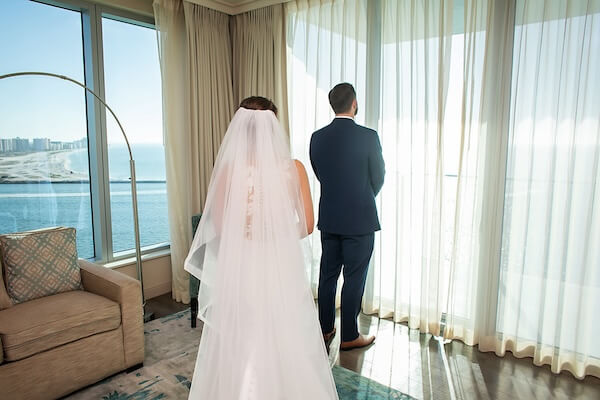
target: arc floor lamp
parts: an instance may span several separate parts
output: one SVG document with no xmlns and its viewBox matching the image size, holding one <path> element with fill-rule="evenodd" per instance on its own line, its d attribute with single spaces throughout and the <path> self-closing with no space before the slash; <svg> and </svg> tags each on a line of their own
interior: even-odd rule
<svg viewBox="0 0 600 400">
<path fill-rule="evenodd" d="M 109 111 L 116 121 L 125 140 L 129 154 L 131 182 L 132 202 L 135 242 L 136 265 L 138 281 L 140 281 L 142 294 L 142 303 L 145 323 L 153 318 L 153 313 L 146 308 L 143 279 L 143 274 L 141 258 L 141 250 L 139 226 L 136 182 L 135 163 L 130 144 L 127 136 L 121 123 L 116 115 L 109 105 L 97 94 L 90 88 L 78 81 L 69 77 L 62 75 L 47 72 L 29 71 L 18 72 L 0 75 L 0 80 L 5 79 L 22 76 L 39 76 L 56 78 L 68 81 L 81 87 L 92 95 Z"/>
</svg>

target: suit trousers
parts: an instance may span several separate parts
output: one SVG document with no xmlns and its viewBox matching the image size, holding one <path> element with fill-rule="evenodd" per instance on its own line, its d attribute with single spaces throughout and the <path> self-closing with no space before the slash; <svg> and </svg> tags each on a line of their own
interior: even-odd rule
<svg viewBox="0 0 600 400">
<path fill-rule="evenodd" d="M 342 271 L 344 279 L 341 296 L 341 340 L 345 342 L 354 340 L 359 336 L 357 321 L 361 306 L 369 264 L 374 245 L 374 233 L 362 235 L 344 235 L 321 232 L 322 253 L 321 260 L 318 293 L 319 318 L 322 330 L 324 334 L 332 331 L 335 323 L 335 301 L 338 278 Z"/>
</svg>

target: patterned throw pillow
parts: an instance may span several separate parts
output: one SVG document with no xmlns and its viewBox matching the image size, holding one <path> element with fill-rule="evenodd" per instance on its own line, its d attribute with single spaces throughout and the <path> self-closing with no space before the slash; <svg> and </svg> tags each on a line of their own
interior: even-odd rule
<svg viewBox="0 0 600 400">
<path fill-rule="evenodd" d="M 75 229 L 60 227 L 20 233 L 0 235 L 0 250 L 4 266 L 5 282 L 8 294 L 15 304 L 67 291 L 82 289 L 80 270 L 77 262 L 76 233 Z"/>
</svg>

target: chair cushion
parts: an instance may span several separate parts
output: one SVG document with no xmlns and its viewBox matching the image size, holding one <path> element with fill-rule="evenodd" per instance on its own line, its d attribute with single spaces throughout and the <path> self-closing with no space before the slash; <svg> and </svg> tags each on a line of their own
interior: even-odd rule
<svg viewBox="0 0 600 400">
<path fill-rule="evenodd" d="M 0 235 L 0 251 L 2 255 L 6 288 L 8 293 L 14 304 L 20 303 L 63 292 L 82 289 L 80 271 L 77 260 L 76 233 L 74 228 L 51 228 L 42 230 L 11 234 Z"/>
<path fill-rule="evenodd" d="M 5 361 L 16 361 L 70 342 L 99 333 L 117 329 L 121 323 L 121 314 L 119 304 L 108 299 L 85 291 L 70 291 L 14 305 L 10 308 L 0 311 L 0 337 L 3 348 Z"/>
</svg>

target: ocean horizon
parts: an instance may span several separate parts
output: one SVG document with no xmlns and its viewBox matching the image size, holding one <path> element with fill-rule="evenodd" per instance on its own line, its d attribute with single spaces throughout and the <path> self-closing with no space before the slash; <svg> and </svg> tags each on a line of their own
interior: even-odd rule
<svg viewBox="0 0 600 400">
<path fill-rule="evenodd" d="M 131 146 L 136 168 L 136 177 L 138 182 L 147 181 L 157 181 L 166 182 L 166 176 L 164 149 L 162 144 L 132 144 Z M 130 175 L 129 154 L 125 144 L 109 144 L 108 148 L 109 158 L 109 176 L 111 182 L 120 182 L 129 181 Z M 70 152 L 66 167 L 76 173 L 87 173 L 89 169 L 87 153 L 87 149 L 80 149 Z"/>
</svg>

